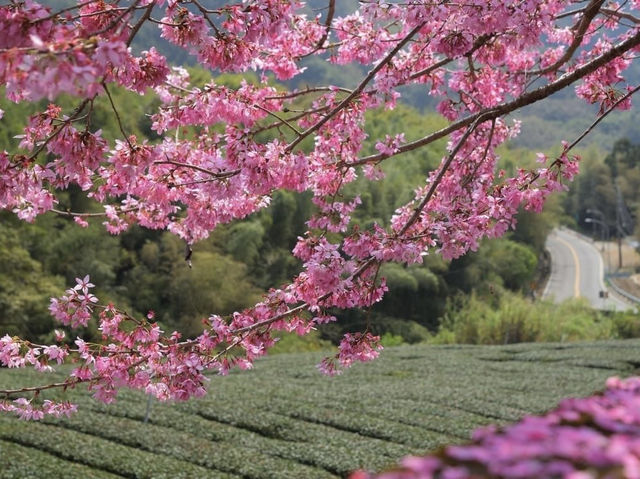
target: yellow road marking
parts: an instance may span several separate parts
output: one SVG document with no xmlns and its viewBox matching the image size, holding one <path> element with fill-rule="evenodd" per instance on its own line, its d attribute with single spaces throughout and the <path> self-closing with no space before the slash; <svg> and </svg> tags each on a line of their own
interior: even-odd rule
<svg viewBox="0 0 640 479">
<path fill-rule="evenodd" d="M 575 270 L 574 293 L 574 297 L 579 298 L 580 296 L 580 265 L 577 253 L 571 244 L 557 236 L 557 240 L 565 245 L 570 251 L 573 257 L 575 264 Z"/>
</svg>

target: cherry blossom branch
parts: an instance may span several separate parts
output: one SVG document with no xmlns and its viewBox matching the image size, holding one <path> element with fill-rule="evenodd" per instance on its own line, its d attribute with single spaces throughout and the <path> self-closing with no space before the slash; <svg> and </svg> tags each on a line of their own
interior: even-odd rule
<svg viewBox="0 0 640 479">
<path fill-rule="evenodd" d="M 557 92 L 601 67 L 614 58 L 618 57 L 640 44 L 640 31 L 636 33 L 597 57 L 554 81 L 546 85 L 524 94 L 514 100 L 484 110 L 465 117 L 452 123 L 446 127 L 422 138 L 398 147 L 396 153 L 382 153 L 370 155 L 350 164 L 350 167 L 369 163 L 376 163 L 393 156 L 416 149 L 429 144 L 473 123 L 481 116 L 486 121 L 506 115 L 525 106 L 535 103 Z"/>
<path fill-rule="evenodd" d="M 355 89 L 330 112 L 315 124 L 306 130 L 287 146 L 285 151 L 289 153 L 308 136 L 320 128 L 339 112 L 343 109 L 357 96 L 363 91 L 365 87 L 385 65 L 387 65 L 395 56 L 411 39 L 415 35 L 421 30 L 426 22 L 422 22 L 411 30 L 368 74 Z"/>
<path fill-rule="evenodd" d="M 395 236 L 402 236 L 420 217 L 423 211 L 435 193 L 437 188 L 441 182 L 460 149 L 465 143 L 471 134 L 475 131 L 476 127 L 484 121 L 483 117 L 479 116 L 467 129 L 451 151 L 441 167 L 436 177 L 431 184 L 427 193 L 410 218 L 398 232 Z"/>
<path fill-rule="evenodd" d="M 563 153 L 566 153 L 572 149 L 583 139 L 603 120 L 613 111 L 620 105 L 640 90 L 640 85 L 638 85 L 620 98 L 610 106 L 594 121 L 569 145 L 563 149 Z"/>
<path fill-rule="evenodd" d="M 114 19 L 106 26 L 102 29 L 98 31 L 93 33 L 94 36 L 98 36 L 103 34 L 109 31 L 115 27 L 131 12 L 135 10 L 138 6 L 141 0 L 135 0 L 130 6 L 117 17 Z"/>
<path fill-rule="evenodd" d="M 452 62 L 457 57 L 445 57 L 432 65 L 409 75 L 408 79 L 411 80 L 415 80 L 415 79 L 428 74 Z M 471 59 L 471 57 L 476 51 L 487 43 L 496 34 L 486 34 L 479 37 L 474 43 L 471 49 L 463 55 L 469 59 Z"/>
<path fill-rule="evenodd" d="M 571 59 L 573 55 L 580 46 L 586 32 L 593 20 L 599 12 L 605 0 L 592 0 L 584 9 L 583 15 L 575 28 L 576 32 L 573 41 L 562 56 L 554 63 L 542 69 L 530 72 L 527 72 L 531 75 L 542 75 L 554 71 Z"/>
<path fill-rule="evenodd" d="M 492 119 L 491 122 L 490 132 L 489 133 L 487 142 L 482 157 L 476 164 L 473 171 L 466 176 L 463 180 L 461 186 L 465 187 L 472 181 L 481 165 L 487 158 L 493 140 L 494 132 L 495 134 L 496 119 Z"/>
<path fill-rule="evenodd" d="M 144 23 L 149 19 L 153 9 L 155 5 L 155 2 L 151 2 L 146 8 L 145 12 L 132 28 L 128 39 L 126 43 L 127 46 L 130 46 L 134 38 Z"/>
<path fill-rule="evenodd" d="M 226 179 L 236 175 L 242 171 L 240 169 L 224 172 L 215 172 L 200 166 L 176 161 L 167 159 L 165 160 L 157 160 L 152 163 L 159 165 L 162 164 L 168 164 L 173 165 L 179 167 L 191 169 L 207 174 L 215 178 L 220 179 Z"/>
<path fill-rule="evenodd" d="M 208 24 L 210 25 L 216 34 L 216 35 L 220 36 L 220 33 L 217 27 L 211 19 L 209 18 L 208 13 L 214 13 L 209 11 L 206 8 L 200 4 L 198 0 L 191 0 L 192 3 L 200 10 Z"/>
<path fill-rule="evenodd" d="M 323 35 L 312 50 L 304 54 L 297 57 L 297 59 L 305 58 L 312 55 L 323 48 L 326 41 L 328 37 L 335 12 L 335 0 L 329 0 L 327 16 L 325 20 L 325 29 Z"/>
<path fill-rule="evenodd" d="M 304 310 L 310 305 L 306 302 L 303 302 L 297 306 L 267 319 L 260 321 L 248 326 L 232 330 L 230 333 L 234 335 L 240 334 L 254 330 L 280 320 Z M 377 259 L 370 257 L 363 261 L 359 268 L 351 275 L 350 279 L 357 279 L 371 266 L 377 263 Z M 326 300 L 332 296 L 333 292 L 330 291 L 318 297 L 316 301 L 318 304 Z"/>
<path fill-rule="evenodd" d="M 57 127 L 38 147 L 29 157 L 29 162 L 36 158 L 53 139 L 57 137 L 66 125 L 78 119 L 80 115 L 84 109 L 86 105 L 93 101 L 95 97 L 84 99 L 76 109 L 72 113 L 69 117 L 64 120 L 62 124 Z"/>
</svg>

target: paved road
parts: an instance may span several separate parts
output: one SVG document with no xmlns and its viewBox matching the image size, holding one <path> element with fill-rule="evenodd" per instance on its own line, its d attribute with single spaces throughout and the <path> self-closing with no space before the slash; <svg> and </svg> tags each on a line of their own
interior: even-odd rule
<svg viewBox="0 0 640 479">
<path fill-rule="evenodd" d="M 605 290 L 603 278 L 604 272 L 601 255 L 594 245 L 576 234 L 565 229 L 555 229 L 547 239 L 546 246 L 551 255 L 551 274 L 543 295 L 544 298 L 560 302 L 570 298 L 584 297 L 588 299 L 592 306 L 599 309 L 618 310 L 632 309 L 632 307 L 616 297 L 610 292 L 608 299 L 599 298 L 599 292 Z"/>
</svg>

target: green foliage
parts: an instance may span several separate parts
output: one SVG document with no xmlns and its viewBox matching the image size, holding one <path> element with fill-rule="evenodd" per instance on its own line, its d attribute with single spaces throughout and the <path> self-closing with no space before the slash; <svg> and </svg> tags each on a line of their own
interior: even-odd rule
<svg viewBox="0 0 640 479">
<path fill-rule="evenodd" d="M 389 338 L 400 338 L 403 343 L 413 344 L 417 343 L 426 342 L 431 336 L 429 329 L 423 325 L 415 321 L 407 319 L 389 316 L 376 312 L 363 312 L 356 310 L 351 310 L 344 313 L 338 323 L 333 323 L 319 326 L 319 330 L 324 338 L 334 343 L 338 343 L 346 332 L 368 330 L 374 334 L 382 336 L 389 335 Z"/>
<path fill-rule="evenodd" d="M 619 338 L 636 338 L 640 337 L 640 317 L 637 313 L 631 312 L 622 312 L 613 314 L 612 318 L 613 324 L 613 328 L 615 332 L 615 336 Z"/>
<path fill-rule="evenodd" d="M 59 478 L 57 477 L 96 479 L 116 479 L 121 477 L 105 471 L 65 460 L 43 451 L 30 447 L 26 447 L 14 442 L 0 441 L 0 455 L 3 459 L 3 466 L 0 470 L 0 479 L 14 479 Z"/>
<path fill-rule="evenodd" d="M 537 257 L 533 250 L 530 246 L 504 238 L 483 241 L 481 248 L 476 252 L 470 253 L 453 262 L 450 269 L 448 278 L 450 283 L 458 287 L 463 291 L 470 292 L 475 289 L 479 290 L 485 294 L 504 287 L 514 291 L 523 291 L 527 290 L 535 272 L 537 264 Z"/>
<path fill-rule="evenodd" d="M 169 285 L 168 298 L 170 306 L 163 319 L 168 323 L 176 327 L 188 336 L 192 336 L 202 331 L 201 319 L 208 317 L 213 312 L 223 315 L 239 310 L 254 304 L 260 299 L 259 290 L 246 278 L 246 268 L 243 264 L 238 263 L 226 256 L 213 252 L 196 252 L 193 256 L 193 268 L 189 268 L 184 262 L 179 266 L 174 267 Z"/>
<path fill-rule="evenodd" d="M 248 222 L 237 223 L 230 228 L 228 241 L 226 245 L 226 250 L 236 260 L 251 266 L 255 265 L 260 260 L 260 249 L 263 244 L 265 231 L 263 227 L 260 223 L 253 221 L 246 221 Z"/>
<path fill-rule="evenodd" d="M 322 340 L 318 331 L 313 331 L 304 336 L 300 336 L 295 333 L 278 332 L 274 335 L 279 338 L 278 342 L 276 344 L 269 352 L 270 355 L 274 354 L 293 353 L 321 351 L 331 351 L 333 346 L 330 341 Z"/>
<path fill-rule="evenodd" d="M 386 332 L 381 336 L 380 341 L 381 345 L 385 348 L 393 347 L 398 346 L 405 344 L 403 337 L 399 335 L 395 335 L 389 332 Z"/>
<path fill-rule="evenodd" d="M 37 341 L 46 337 L 53 327 L 53 320 L 47 309 L 50 297 L 56 295 L 62 286 L 61 278 L 44 273 L 42 265 L 30 256 L 29 251 L 24 249 L 16 232 L 0 223 L 0 282 L 0 333 L 20 336 L 26 339 Z"/>
<path fill-rule="evenodd" d="M 492 297 L 491 300 L 483 299 L 474 293 L 469 297 L 458 297 L 456 301 L 451 301 L 438 333 L 433 339 L 433 343 L 444 344 L 456 343 L 473 344 L 506 344 L 524 342 L 559 342 L 593 340 L 637 336 L 640 331 L 637 316 L 631 316 L 627 313 L 619 313 L 609 317 L 602 312 L 592 309 L 585 300 L 571 300 L 558 305 L 546 302 L 533 302 L 518 295 L 505 291 Z"/>
<path fill-rule="evenodd" d="M 625 138 L 615 141 L 610 152 L 606 154 L 590 152 L 582 161 L 582 171 L 570 188 L 564 203 L 565 210 L 574 217 L 577 224 L 585 232 L 599 239 L 606 239 L 607 233 L 611 237 L 630 234 L 633 229 L 633 217 L 637 217 L 640 210 L 640 146 Z M 623 211 L 619 217 L 617 189 L 619 189 L 625 208 L 630 212 L 630 216 Z M 589 223 L 584 220 L 590 218 L 597 220 Z M 623 228 L 624 232 L 620 232 L 618 222 Z M 640 234 L 637 224 L 635 235 Z"/>
<path fill-rule="evenodd" d="M 121 250 L 118 238 L 105 234 L 100 226 L 96 225 L 85 229 L 76 227 L 69 220 L 68 226 L 61 230 L 50 243 L 50 248 L 47 260 L 47 266 L 50 271 L 65 278 L 65 284 L 75 285 L 74 279 L 89 274 L 93 282 L 101 288 L 109 288 L 114 286 L 120 268 L 125 259 L 126 254 Z"/>
</svg>

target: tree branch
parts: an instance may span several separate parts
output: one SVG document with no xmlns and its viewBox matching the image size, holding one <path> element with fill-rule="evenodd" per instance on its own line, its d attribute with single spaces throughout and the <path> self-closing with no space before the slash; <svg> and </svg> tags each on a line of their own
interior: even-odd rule
<svg viewBox="0 0 640 479">
<path fill-rule="evenodd" d="M 370 163 L 376 163 L 393 156 L 413 150 L 431 143 L 473 123 L 482 116 L 485 121 L 508 114 L 523 107 L 537 102 L 557 92 L 601 67 L 613 59 L 620 56 L 634 47 L 640 45 L 640 31 L 587 63 L 564 75 L 547 85 L 540 87 L 513 100 L 494 107 L 488 108 L 458 120 L 446 127 L 422 138 L 399 147 L 395 153 L 391 154 L 380 153 L 368 156 L 348 165 L 355 166 Z"/>
<path fill-rule="evenodd" d="M 385 57 L 368 74 L 361 82 L 355 90 L 354 90 L 335 108 L 314 125 L 306 130 L 287 146 L 286 152 L 290 152 L 309 135 L 316 131 L 326 123 L 334 116 L 343 109 L 357 96 L 362 92 L 365 87 L 385 65 L 389 63 L 393 58 L 410 40 L 424 26 L 424 22 L 412 29 Z"/>
<path fill-rule="evenodd" d="M 605 0 L 592 0 L 584 9 L 583 15 L 575 27 L 576 33 L 571 44 L 562 57 L 552 64 L 542 69 L 530 72 L 527 73 L 530 75 L 542 75 L 556 70 L 570 59 L 579 47 L 589 26 L 595 17 L 599 12 Z"/>
<path fill-rule="evenodd" d="M 167 159 L 165 160 L 157 160 L 152 163 L 157 165 L 162 164 L 168 164 L 180 167 L 196 170 L 209 175 L 213 177 L 221 179 L 225 179 L 236 175 L 240 173 L 240 169 L 224 172 L 216 172 L 199 166 Z"/>
</svg>

